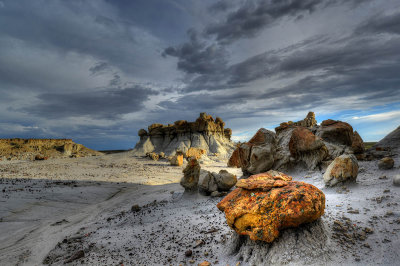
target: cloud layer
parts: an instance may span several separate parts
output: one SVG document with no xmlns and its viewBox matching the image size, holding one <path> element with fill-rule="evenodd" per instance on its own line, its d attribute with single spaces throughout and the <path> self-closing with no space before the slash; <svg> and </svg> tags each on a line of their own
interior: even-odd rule
<svg viewBox="0 0 400 266">
<path fill-rule="evenodd" d="M 243 140 L 260 127 L 272 128 L 282 121 L 301 119 L 309 110 L 315 111 L 321 120 L 328 117 L 345 120 L 359 127 L 361 135 L 368 140 L 377 140 L 400 123 L 398 116 L 400 97 L 400 4 L 395 0 L 382 1 L 374 0 L 329 1 L 325 0 L 222 0 L 190 1 L 184 0 L 118 1 L 64 1 L 60 0 L 18 1 L 0 1 L 0 113 L 1 137 L 70 137 L 99 149 L 133 147 L 137 139 L 136 130 L 154 122 L 169 123 L 179 119 L 195 119 L 199 113 L 204 111 L 223 117 L 233 130 L 237 139 Z M 378 117 L 390 117 L 388 126 L 378 134 L 373 124 Z"/>
</svg>

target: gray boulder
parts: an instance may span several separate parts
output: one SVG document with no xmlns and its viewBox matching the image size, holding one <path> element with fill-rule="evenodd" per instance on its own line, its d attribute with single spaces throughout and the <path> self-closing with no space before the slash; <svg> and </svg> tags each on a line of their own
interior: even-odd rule
<svg viewBox="0 0 400 266">
<path fill-rule="evenodd" d="M 388 157 L 385 157 L 381 159 L 378 163 L 379 170 L 380 169 L 385 170 L 392 169 L 394 165 L 394 160 L 392 158 Z"/>
<path fill-rule="evenodd" d="M 237 177 L 234 175 L 225 170 L 220 170 L 219 174 L 215 176 L 215 180 L 219 191 L 229 191 L 237 182 Z"/>
</svg>

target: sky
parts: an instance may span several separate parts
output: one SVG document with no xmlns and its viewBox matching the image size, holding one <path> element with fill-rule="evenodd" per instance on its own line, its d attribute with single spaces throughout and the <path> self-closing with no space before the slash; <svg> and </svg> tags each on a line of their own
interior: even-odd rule
<svg viewBox="0 0 400 266">
<path fill-rule="evenodd" d="M 400 125 L 400 1 L 394 0 L 148 0 L 0 0 L 0 138 L 71 138 L 76 142 L 98 150 L 133 148 L 138 139 L 137 131 L 154 123 L 172 123 L 177 120 L 195 121 L 201 111 L 221 117 L 233 131 L 233 140 L 246 141 L 261 127 L 272 129 L 285 121 L 297 121 L 303 119 L 309 111 L 314 111 L 318 122 L 328 119 L 347 121 L 357 130 L 365 141 L 377 141 Z"/>
</svg>

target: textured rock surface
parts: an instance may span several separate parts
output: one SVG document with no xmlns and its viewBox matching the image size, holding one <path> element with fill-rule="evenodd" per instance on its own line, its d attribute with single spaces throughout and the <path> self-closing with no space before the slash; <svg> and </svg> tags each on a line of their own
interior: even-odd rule
<svg viewBox="0 0 400 266">
<path fill-rule="evenodd" d="M 378 163 L 378 165 L 379 169 L 388 170 L 388 169 L 392 169 L 394 166 L 394 161 L 393 159 L 389 157 L 384 157 L 386 158 L 382 158 Z"/>
<path fill-rule="evenodd" d="M 89 149 L 80 144 L 75 143 L 70 139 L 22 139 L 16 138 L 14 139 L 0 139 L 0 159 L 13 159 L 34 160 L 37 155 L 44 157 L 51 158 L 57 158 L 71 156 L 76 157 L 80 157 L 96 155 L 100 155 L 103 153 L 93 150 Z"/>
<path fill-rule="evenodd" d="M 183 171 L 184 175 L 181 180 L 180 183 L 187 191 L 196 191 L 198 187 L 199 178 L 200 174 L 200 165 L 197 160 L 198 159 L 191 159 L 186 167 Z"/>
<path fill-rule="evenodd" d="M 314 113 L 310 112 L 305 119 L 297 122 L 286 122 L 275 128 L 276 134 L 265 129 L 260 129 L 249 142 L 240 144 L 232 154 L 228 162 L 228 166 L 233 167 L 241 167 L 245 175 L 260 173 L 272 169 L 284 171 L 294 169 L 292 168 L 321 169 L 330 161 L 343 154 L 349 154 L 354 153 L 357 157 L 361 159 L 365 157 L 363 140 L 357 132 L 353 132 L 353 128 L 348 123 L 332 120 L 326 120 L 322 122 L 321 126 L 317 125 Z"/>
<path fill-rule="evenodd" d="M 269 173 L 264 173 L 252 176 L 247 179 L 240 180 L 235 186 L 239 187 L 227 195 L 217 206 L 221 211 L 225 212 L 226 219 L 229 226 L 241 235 L 249 235 L 250 239 L 255 240 L 261 240 L 267 242 L 273 242 L 279 235 L 279 231 L 289 227 L 297 227 L 302 224 L 312 222 L 318 219 L 324 213 L 325 203 L 325 196 L 321 191 L 312 185 L 302 182 L 290 181 L 291 177 L 274 171 Z"/>
<path fill-rule="evenodd" d="M 347 181 L 355 181 L 357 177 L 358 173 L 358 164 L 357 160 L 354 155 L 341 155 L 334 160 L 328 167 L 323 177 L 324 181 L 327 186 L 333 186 L 339 183 Z"/>
<path fill-rule="evenodd" d="M 136 145 L 133 151 L 134 155 L 142 156 L 149 152 L 164 152 L 168 156 L 173 156 L 178 149 L 186 154 L 192 148 L 197 148 L 205 151 L 204 153 L 208 155 L 218 154 L 219 157 L 228 158 L 234 149 L 234 143 L 230 140 L 232 132 L 231 129 L 225 128 L 225 123 L 218 116 L 214 121 L 213 117 L 205 113 L 201 113 L 198 119 L 194 122 L 188 122 L 185 120 L 179 120 L 172 124 L 167 125 L 157 124 L 153 124 L 149 126 L 147 131 L 144 129 L 140 129 L 138 133 L 140 140 Z M 194 149 L 190 152 L 196 152 Z"/>
</svg>

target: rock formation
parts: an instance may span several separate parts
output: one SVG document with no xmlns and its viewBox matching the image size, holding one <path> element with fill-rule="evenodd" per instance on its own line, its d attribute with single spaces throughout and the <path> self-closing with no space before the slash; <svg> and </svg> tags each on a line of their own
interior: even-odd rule
<svg viewBox="0 0 400 266">
<path fill-rule="evenodd" d="M 70 139 L 25 139 L 15 138 L 13 139 L 0 139 L 0 158 L 12 160 L 13 159 L 33 160 L 37 157 L 48 158 L 71 157 L 80 157 L 98 155 L 103 154 L 94 150 L 89 149 L 80 144 L 76 144 Z"/>
<path fill-rule="evenodd" d="M 229 226 L 241 235 L 248 235 L 251 240 L 261 240 L 267 242 L 272 242 L 278 237 L 281 230 L 290 227 L 297 227 L 302 224 L 312 222 L 321 217 L 324 212 L 325 204 L 325 196 L 319 189 L 310 184 L 302 182 L 292 181 L 291 177 L 275 171 L 268 172 L 251 176 L 247 179 L 242 179 L 236 184 L 237 188 L 227 195 L 217 206 L 221 211 L 225 212 L 226 219 Z"/>
<path fill-rule="evenodd" d="M 350 181 L 355 181 L 357 177 L 358 173 L 358 164 L 357 160 L 354 155 L 342 155 L 336 158 L 328 167 L 323 177 L 324 181 L 327 186 L 333 186 L 339 183 Z"/>
<path fill-rule="evenodd" d="M 232 132 L 230 128 L 225 128 L 225 123 L 218 116 L 214 121 L 213 117 L 205 113 L 201 113 L 198 119 L 194 122 L 188 122 L 184 120 L 179 120 L 170 125 L 154 124 L 150 125 L 147 131 L 144 129 L 140 129 L 138 133 L 140 140 L 136 145 L 133 151 L 134 155 L 142 156 L 149 152 L 164 152 L 166 156 L 173 156 L 178 149 L 186 154 L 191 148 L 196 148 L 204 150 L 206 155 L 212 155 L 217 154 L 222 157 L 228 158 L 233 150 L 235 145 L 230 141 Z"/>
<path fill-rule="evenodd" d="M 280 170 L 285 170 L 300 166 L 307 169 L 313 169 L 317 167 L 321 167 L 342 154 L 355 154 L 358 158 L 363 158 L 364 148 L 363 141 L 357 132 L 353 132 L 353 128 L 348 123 L 332 120 L 325 120 L 318 126 L 314 113 L 309 112 L 305 119 L 297 122 L 288 122 L 282 123 L 275 129 L 275 133 L 266 129 L 260 129 L 249 142 L 240 144 L 232 154 L 228 162 L 228 166 L 235 167 L 241 167 L 245 175 L 261 173 L 271 169 Z"/>
</svg>

